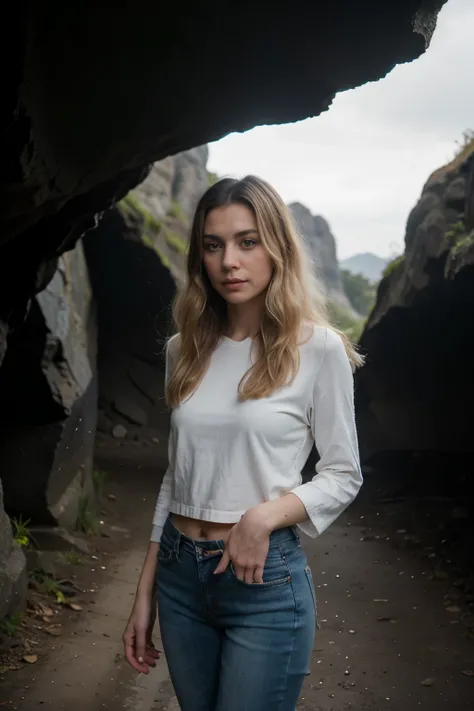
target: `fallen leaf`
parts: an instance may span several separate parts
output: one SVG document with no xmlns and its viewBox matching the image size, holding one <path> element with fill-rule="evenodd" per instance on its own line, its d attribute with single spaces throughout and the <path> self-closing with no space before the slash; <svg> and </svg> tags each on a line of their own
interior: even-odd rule
<svg viewBox="0 0 474 711">
<path fill-rule="evenodd" d="M 469 677 L 474 677 L 474 671 L 472 670 L 464 670 L 463 669 L 462 674 Z"/>
<path fill-rule="evenodd" d="M 458 613 L 460 612 L 460 608 L 456 605 L 450 605 L 445 608 L 447 612 L 452 613 Z"/>
<path fill-rule="evenodd" d="M 62 630 L 57 626 L 53 626 L 55 627 L 51 627 L 45 628 L 45 631 L 52 636 L 59 636 L 62 634 Z"/>
<path fill-rule="evenodd" d="M 36 655 L 25 655 L 23 658 L 24 661 L 30 664 L 33 664 L 37 662 L 38 658 L 38 656 Z"/>
<path fill-rule="evenodd" d="M 79 605 L 75 603 L 70 602 L 68 603 L 70 608 L 75 611 L 82 611 L 83 608 Z"/>
<path fill-rule="evenodd" d="M 421 683 L 422 686 L 429 687 L 433 686 L 436 680 L 437 679 L 433 678 L 429 677 L 429 678 L 424 679 Z"/>
</svg>

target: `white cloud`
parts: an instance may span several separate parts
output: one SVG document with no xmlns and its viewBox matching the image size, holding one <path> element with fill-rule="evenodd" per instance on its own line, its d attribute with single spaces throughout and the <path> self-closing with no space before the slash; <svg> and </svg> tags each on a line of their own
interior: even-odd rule
<svg viewBox="0 0 474 711">
<path fill-rule="evenodd" d="M 438 26 L 428 51 L 415 62 L 396 67 L 385 79 L 338 95 L 329 111 L 318 117 L 294 124 L 259 127 L 243 134 L 231 134 L 210 146 L 209 168 L 221 175 L 241 176 L 250 173 L 260 175 L 276 187 L 287 202 L 298 200 L 329 221 L 337 240 L 339 257 L 343 258 L 359 251 L 372 251 L 383 256 L 402 248 L 406 219 L 430 173 L 451 158 L 464 130 L 474 127 L 474 82 L 472 76 L 474 65 L 474 3 L 470 0 L 449 0 L 439 15 Z"/>
</svg>

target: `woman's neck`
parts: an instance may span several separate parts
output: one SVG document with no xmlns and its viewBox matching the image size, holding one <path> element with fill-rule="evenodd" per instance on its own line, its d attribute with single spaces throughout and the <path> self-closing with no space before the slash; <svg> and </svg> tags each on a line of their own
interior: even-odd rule
<svg viewBox="0 0 474 711">
<path fill-rule="evenodd" d="M 240 341 L 249 338 L 254 338 L 260 331 L 263 308 L 263 304 L 252 302 L 244 304 L 232 304 L 228 305 L 226 335 L 231 339 Z"/>
</svg>

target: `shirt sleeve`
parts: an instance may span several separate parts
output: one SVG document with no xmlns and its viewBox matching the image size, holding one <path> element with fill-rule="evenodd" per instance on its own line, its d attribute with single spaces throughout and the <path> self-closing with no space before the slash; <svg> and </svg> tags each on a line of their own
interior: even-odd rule
<svg viewBox="0 0 474 711">
<path fill-rule="evenodd" d="M 360 464 L 354 407 L 354 383 L 352 369 L 341 336 L 328 329 L 324 355 L 313 389 L 308 413 L 308 417 L 314 439 L 320 458 L 316 466 L 316 475 L 308 482 L 298 486 L 291 492 L 299 497 L 306 509 L 309 520 L 298 524 L 302 531 L 313 538 L 320 535 L 348 506 L 356 497 L 363 481 Z"/>
<path fill-rule="evenodd" d="M 159 543 L 164 525 L 169 513 L 172 493 L 173 469 L 173 465 L 171 453 L 170 441 L 168 439 L 168 456 L 169 464 L 163 478 L 156 504 L 153 520 L 153 526 L 150 541 Z M 171 352 L 174 351 L 173 344 L 175 338 L 169 340 L 166 346 L 165 369 L 165 387 L 170 379 L 175 358 Z"/>
</svg>

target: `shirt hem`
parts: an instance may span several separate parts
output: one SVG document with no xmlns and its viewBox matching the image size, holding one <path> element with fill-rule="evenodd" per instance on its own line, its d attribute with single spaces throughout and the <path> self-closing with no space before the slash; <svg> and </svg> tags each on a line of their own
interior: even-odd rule
<svg viewBox="0 0 474 711">
<path fill-rule="evenodd" d="M 246 509 L 235 512 L 228 512 L 203 509 L 188 505 L 175 502 L 171 502 L 169 510 L 172 513 L 194 519 L 206 521 L 214 523 L 237 523 L 245 513 Z"/>
</svg>

